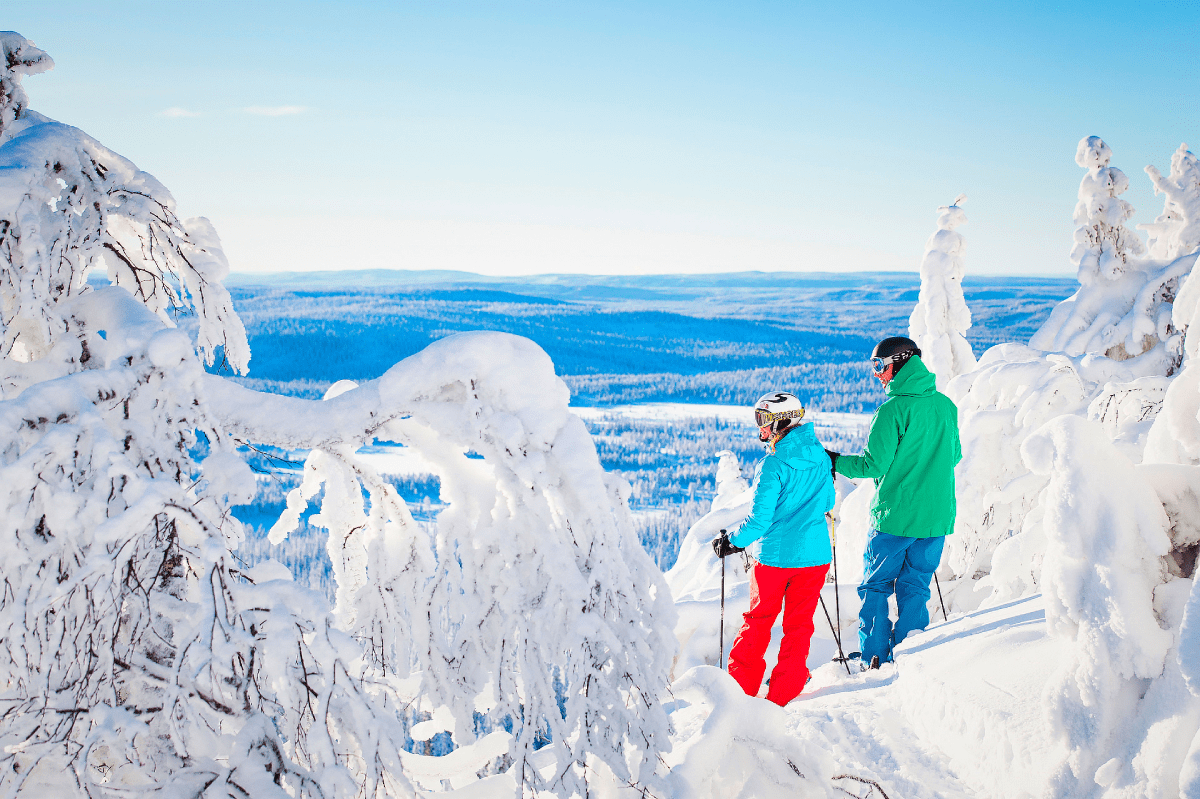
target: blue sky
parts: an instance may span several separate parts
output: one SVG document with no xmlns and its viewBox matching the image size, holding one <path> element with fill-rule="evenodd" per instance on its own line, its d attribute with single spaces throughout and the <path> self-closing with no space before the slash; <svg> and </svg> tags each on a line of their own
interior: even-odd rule
<svg viewBox="0 0 1200 799">
<path fill-rule="evenodd" d="M 33 109 L 80 127 L 156 176 L 173 191 L 183 215 L 208 215 L 222 235 L 235 270 L 370 268 L 455 268 L 488 273 L 916 269 L 939 207 L 965 191 L 969 273 L 1070 273 L 1071 215 L 1082 170 L 1072 160 L 1080 137 L 1102 135 L 1133 186 L 1125 196 L 1139 211 L 1133 222 L 1151 221 L 1163 207 L 1141 170 L 1151 162 L 1165 171 L 1179 143 L 1200 144 L 1194 76 L 1200 15 L 1196 4 L 904 4 L 457 2 L 408 3 L 34 2 L 7 0 L 0 27 L 19 31 L 55 57 L 55 70 L 25 80 Z"/>
</svg>

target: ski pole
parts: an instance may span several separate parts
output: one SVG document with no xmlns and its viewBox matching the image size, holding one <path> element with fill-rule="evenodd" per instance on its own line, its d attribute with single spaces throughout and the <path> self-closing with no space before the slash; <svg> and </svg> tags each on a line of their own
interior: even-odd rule
<svg viewBox="0 0 1200 799">
<path fill-rule="evenodd" d="M 839 654 L 841 654 L 840 649 L 840 592 L 838 582 L 837 564 L 836 555 L 836 523 L 832 515 L 829 515 L 831 534 L 831 543 L 833 564 L 835 597 L 835 611 L 837 618 L 837 638 L 839 645 Z"/>
<path fill-rule="evenodd" d="M 721 564 L 721 598 L 720 605 L 719 656 L 719 664 L 723 671 L 725 667 L 723 651 L 724 618 L 725 606 L 725 558 L 720 558 Z M 722 529 L 720 534 L 724 535 L 727 531 Z"/>
<path fill-rule="evenodd" d="M 936 585 L 939 598 L 939 602 L 943 611 L 944 620 L 948 622 L 948 617 L 944 603 L 940 586 L 936 573 L 934 575 L 935 586 Z"/>
<path fill-rule="evenodd" d="M 849 676 L 851 673 L 850 668 L 843 652 L 840 640 L 840 636 L 835 632 L 833 623 L 828 612 L 827 606 L 823 597 L 819 594 L 820 603 L 825 614 L 831 630 L 834 635 L 838 650 L 839 658 L 846 669 Z"/>
</svg>

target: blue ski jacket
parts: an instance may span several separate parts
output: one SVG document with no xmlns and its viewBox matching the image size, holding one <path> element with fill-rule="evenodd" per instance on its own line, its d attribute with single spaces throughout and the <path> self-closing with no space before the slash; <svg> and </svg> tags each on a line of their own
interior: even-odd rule
<svg viewBox="0 0 1200 799">
<path fill-rule="evenodd" d="M 772 567 L 795 568 L 823 565 L 831 563 L 831 548 L 825 514 L 834 507 L 836 497 L 832 479 L 830 459 L 817 439 L 811 423 L 793 429 L 778 442 L 773 453 L 767 455 L 758 465 L 755 478 L 752 512 L 730 538 L 733 545 L 749 548 L 752 556 L 759 562 Z"/>
</svg>

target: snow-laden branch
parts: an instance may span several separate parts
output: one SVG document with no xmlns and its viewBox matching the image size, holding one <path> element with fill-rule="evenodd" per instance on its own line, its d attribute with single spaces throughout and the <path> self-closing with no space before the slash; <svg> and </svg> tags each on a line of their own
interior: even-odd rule
<svg viewBox="0 0 1200 799">
<path fill-rule="evenodd" d="M 1149 234 L 1149 253 L 1152 258 L 1170 260 L 1195 252 L 1200 246 L 1200 162 L 1184 142 L 1172 156 L 1169 174 L 1165 177 L 1155 166 L 1149 165 L 1145 169 L 1155 188 L 1155 193 L 1164 195 L 1164 211 L 1151 223 L 1145 223 L 1135 226 Z"/>
<path fill-rule="evenodd" d="M 81 131 L 25 109 L 0 130 L 0 296 L 4 297 L 0 320 L 0 354 L 20 361 L 40 360 L 51 355 L 78 364 L 81 357 L 59 305 L 88 290 L 87 272 L 103 263 L 112 283 L 128 288 L 133 295 L 166 322 L 173 323 L 172 315 L 194 312 L 199 321 L 197 343 L 211 365 L 220 350 L 231 368 L 244 372 L 250 355 L 244 329 L 221 282 L 230 269 L 216 234 L 206 219 L 179 220 L 171 194 L 154 178 Z M 29 384 L 31 378 L 13 361 L 7 365 L 1 388 L 9 395 Z M 10 58 L 10 68 L 0 71 L 0 79 L 16 79 Z"/>
<path fill-rule="evenodd" d="M 38 383 L 0 406 L 0 427 L 6 443 L 0 463 L 0 534 L 6 542 L 0 627 L 6 631 L 0 649 L 0 788 L 10 795 L 103 795 L 107 785 L 147 785 L 174 797 L 198 796 L 212 786 L 283 785 L 303 796 L 353 795 L 362 786 L 387 784 L 393 795 L 412 794 L 397 758 L 406 736 L 385 688 L 357 678 L 362 648 L 336 629 L 320 597 L 288 581 L 254 581 L 230 553 L 241 539 L 241 527 L 229 512 L 230 505 L 253 497 L 253 477 L 203 402 L 204 373 L 187 337 L 163 322 L 121 287 L 86 292 L 63 306 L 64 319 L 92 352 L 83 370 Z M 197 464 L 198 433 L 206 437 L 211 455 Z"/>
<path fill-rule="evenodd" d="M 53 68 L 54 63 L 50 56 L 19 34 L 11 31 L 0 31 L 0 80 L 0 143 L 11 124 L 22 116 L 28 103 L 28 99 L 21 82 L 23 76 L 41 73 Z"/>
<path fill-rule="evenodd" d="M 369 642 L 378 662 L 404 676 L 414 668 L 422 673 L 426 701 L 452 710 L 455 740 L 470 742 L 477 708 L 517 721 L 510 757 L 526 788 L 582 790 L 584 773 L 574 765 L 588 754 L 601 758 L 622 782 L 652 782 L 658 756 L 669 747 L 661 700 L 674 652 L 674 608 L 663 578 L 638 543 L 625 502 L 626 485 L 603 472 L 585 427 L 568 409 L 568 392 L 544 352 L 529 340 L 500 333 L 465 333 L 445 338 L 392 368 L 383 377 L 321 402 L 258 395 L 214 377 L 205 386 L 208 405 L 227 430 L 256 443 L 288 448 L 311 447 L 302 485 L 288 497 L 288 509 L 272 534 L 277 539 L 298 522 L 303 506 L 325 486 L 318 523 L 330 529 L 330 554 L 338 580 L 337 616 L 348 631 Z M 438 517 L 436 538 L 430 539 L 386 484 L 352 453 L 377 438 L 414 447 L 437 468 L 447 509 Z M 549 780 L 531 762 L 536 740 L 547 733 L 555 741 L 559 764 Z"/>
</svg>

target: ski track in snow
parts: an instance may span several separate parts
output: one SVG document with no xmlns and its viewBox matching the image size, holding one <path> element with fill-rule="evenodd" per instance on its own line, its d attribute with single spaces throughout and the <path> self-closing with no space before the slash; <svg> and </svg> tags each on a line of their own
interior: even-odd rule
<svg viewBox="0 0 1200 799">
<path fill-rule="evenodd" d="M 787 706 L 788 732 L 815 746 L 827 747 L 841 773 L 877 781 L 891 799 L 915 799 L 947 797 L 1031 797 L 1039 794 L 1058 747 L 1050 740 L 1040 693 L 1059 658 L 1062 644 L 1047 635 L 1043 598 L 1038 595 L 931 624 L 930 629 L 910 637 L 897 648 L 896 662 L 873 672 L 846 673 L 841 663 L 820 662 L 828 648 L 813 646 L 813 678 L 804 694 Z M 838 783 L 859 796 L 878 796 L 867 784 L 844 780 Z M 844 645 L 857 650 L 856 630 L 843 628 Z"/>
</svg>

